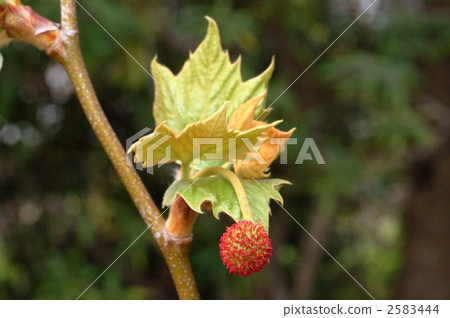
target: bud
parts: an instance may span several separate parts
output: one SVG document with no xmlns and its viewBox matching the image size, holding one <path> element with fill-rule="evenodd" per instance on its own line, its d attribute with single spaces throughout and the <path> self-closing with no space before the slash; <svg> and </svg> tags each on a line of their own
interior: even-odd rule
<svg viewBox="0 0 450 318">
<path fill-rule="evenodd" d="M 260 222 L 256 223 L 247 220 L 243 220 L 236 223 L 226 229 L 225 233 L 221 237 L 219 246 L 220 250 L 220 255 L 225 266 L 229 270 L 230 274 L 244 276 L 248 276 L 260 271 L 269 261 L 272 249 L 271 242 L 267 232 Z"/>
<path fill-rule="evenodd" d="M 0 31 L 0 46 L 7 44 L 11 40 L 29 43 L 42 50 L 47 49 L 54 41 L 58 35 L 59 31 L 59 28 L 57 24 L 41 16 L 35 12 L 28 6 L 22 6 L 19 0 L 13 0 L 0 4 L 0 29 L 4 29 L 4 32 Z"/>
</svg>

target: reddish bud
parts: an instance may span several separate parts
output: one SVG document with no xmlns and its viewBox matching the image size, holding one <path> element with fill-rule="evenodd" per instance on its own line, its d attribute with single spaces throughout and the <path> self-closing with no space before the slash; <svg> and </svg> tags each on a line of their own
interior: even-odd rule
<svg viewBox="0 0 450 318">
<path fill-rule="evenodd" d="M 22 6 L 19 0 L 15 1 L 10 1 L 0 4 L 0 27 L 6 31 L 0 35 L 0 46 L 6 44 L 11 40 L 29 43 L 40 49 L 45 50 L 51 45 L 58 35 L 59 31 L 58 25 L 47 19 L 39 15 L 28 6 Z"/>
<path fill-rule="evenodd" d="M 225 233 L 221 237 L 219 246 L 220 250 L 220 255 L 225 266 L 229 270 L 230 274 L 244 276 L 248 276 L 260 271 L 269 261 L 272 249 L 271 242 L 267 232 L 260 222 L 256 223 L 250 221 L 244 220 L 236 223 L 226 229 Z"/>
</svg>

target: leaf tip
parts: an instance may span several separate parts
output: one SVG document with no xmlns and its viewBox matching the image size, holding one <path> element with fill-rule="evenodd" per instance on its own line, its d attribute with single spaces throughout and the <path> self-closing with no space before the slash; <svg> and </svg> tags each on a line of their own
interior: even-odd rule
<svg viewBox="0 0 450 318">
<path fill-rule="evenodd" d="M 212 18 L 210 16 L 206 15 L 205 18 L 208 22 L 208 31 L 206 32 L 212 31 L 216 31 L 218 34 L 218 27 L 216 21 Z"/>
<path fill-rule="evenodd" d="M 196 52 L 201 46 L 205 45 L 209 50 L 213 49 L 214 50 L 222 51 L 219 28 L 215 20 L 209 16 L 205 16 L 208 22 L 208 26 L 205 38 L 197 49 Z"/>
</svg>

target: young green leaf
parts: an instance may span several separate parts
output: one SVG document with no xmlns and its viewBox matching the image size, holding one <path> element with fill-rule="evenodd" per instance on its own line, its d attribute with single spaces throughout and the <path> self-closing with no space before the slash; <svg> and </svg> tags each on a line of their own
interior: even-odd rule
<svg viewBox="0 0 450 318">
<path fill-rule="evenodd" d="M 242 81 L 240 66 L 240 56 L 233 64 L 230 61 L 228 52 L 222 50 L 219 32 L 217 25 L 213 19 L 207 17 L 209 24 L 206 36 L 195 52 L 190 54 L 189 60 L 185 62 L 181 71 L 176 76 L 166 67 L 158 63 L 155 57 L 151 64 L 151 70 L 155 80 L 155 90 L 154 113 L 157 125 L 164 122 L 176 133 L 181 132 L 188 124 L 208 117 L 219 109 L 225 102 L 229 102 L 228 118 L 242 104 L 254 97 L 263 94 L 263 98 L 259 102 L 254 116 L 258 116 L 263 112 L 268 84 L 274 68 L 274 59 L 262 74 L 245 82 Z"/>
<path fill-rule="evenodd" d="M 268 124 L 261 125 L 242 131 L 230 128 L 227 122 L 227 114 L 228 104 L 226 103 L 213 114 L 207 118 L 203 120 L 189 124 L 177 135 L 166 122 L 163 122 L 156 127 L 154 132 L 141 138 L 135 143 L 131 147 L 128 152 L 135 152 L 134 162 L 143 162 L 143 167 L 148 167 L 153 166 L 165 160 L 165 162 L 180 161 L 185 164 L 190 164 L 196 154 L 202 160 L 206 160 L 204 153 L 216 153 L 219 146 L 223 154 L 221 160 L 227 161 L 229 157 L 229 151 L 231 146 L 236 155 L 236 159 L 244 159 L 247 155 L 249 150 L 245 141 L 255 143 L 262 135 L 267 130 L 280 122 L 275 122 Z M 204 144 L 201 146 L 195 142 L 203 140 Z M 229 139 L 233 139 L 232 143 Z"/>
<path fill-rule="evenodd" d="M 163 206 L 168 206 L 175 200 L 178 195 L 182 196 L 191 209 L 199 213 L 203 213 L 206 205 L 211 205 L 214 216 L 218 218 L 219 213 L 224 212 L 237 222 L 244 219 L 243 215 L 240 209 L 236 193 L 231 183 L 219 176 L 211 176 L 213 177 L 200 178 L 193 182 L 195 180 L 183 179 L 173 182 L 164 195 Z M 244 187 L 250 206 L 254 222 L 261 222 L 266 229 L 268 229 L 270 209 L 269 202 L 271 198 L 283 204 L 283 199 L 278 190 L 284 185 L 289 185 L 290 182 L 280 179 L 267 179 L 255 181 L 251 179 L 241 180 Z"/>
</svg>

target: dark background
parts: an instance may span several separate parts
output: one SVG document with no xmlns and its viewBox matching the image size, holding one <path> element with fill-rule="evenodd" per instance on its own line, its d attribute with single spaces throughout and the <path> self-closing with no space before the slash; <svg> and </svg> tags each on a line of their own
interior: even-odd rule
<svg viewBox="0 0 450 318">
<path fill-rule="evenodd" d="M 297 127 L 294 138 L 314 138 L 327 164 L 318 166 L 314 160 L 294 166 L 301 144 L 288 146 L 289 165 L 273 164 L 272 176 L 290 180 L 294 185 L 282 189 L 286 209 L 376 298 L 450 298 L 449 248 L 450 208 L 450 85 L 450 26 L 448 2 L 417 0 L 394 1 L 378 0 L 273 106 L 272 121 L 283 117 L 282 130 Z M 5 60 L 0 76 L 0 299 L 74 299 L 145 229 L 145 225 L 92 132 L 61 69 L 41 52 L 27 45 L 14 43 L 1 50 Z M 147 69 L 152 58 L 158 53 L 158 60 L 178 73 L 190 50 L 194 50 L 205 34 L 207 23 L 203 16 L 209 15 L 218 22 L 224 46 L 234 59 L 242 53 L 244 80 L 257 75 L 267 67 L 273 54 L 276 58 L 276 69 L 268 91 L 270 104 L 372 1 L 263 0 L 255 1 L 189 1 L 97 0 L 81 2 L 120 43 Z M 202 215 L 195 226 L 191 260 L 202 297 L 208 299 L 366 299 L 368 295 L 277 205 L 273 204 L 269 231 L 275 249 L 271 262 L 262 272 L 247 278 L 231 277 L 222 265 L 218 251 L 218 241 L 228 222 L 215 220 L 211 215 Z M 145 127 L 155 127 L 152 116 L 153 84 L 151 78 L 97 25 L 80 9 L 79 18 L 83 53 L 95 87 L 108 117 L 122 142 Z M 162 257 L 149 233 L 135 243 L 82 297 L 88 299 L 157 299 L 176 298 L 176 293 Z M 171 181 L 174 167 L 168 166 L 156 171 L 156 175 L 140 174 L 158 205 Z M 59 21 L 59 1 L 23 1 L 45 16 Z"/>
</svg>

